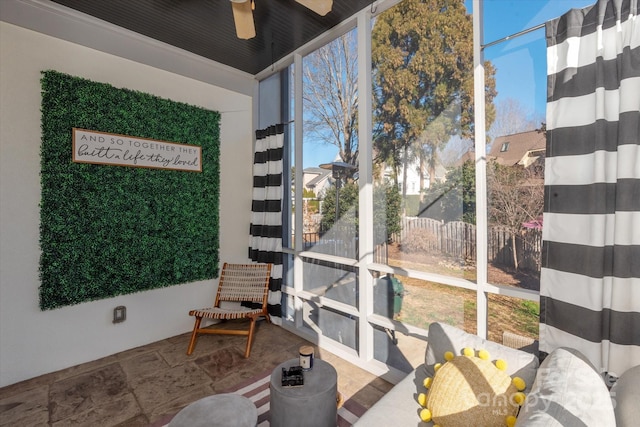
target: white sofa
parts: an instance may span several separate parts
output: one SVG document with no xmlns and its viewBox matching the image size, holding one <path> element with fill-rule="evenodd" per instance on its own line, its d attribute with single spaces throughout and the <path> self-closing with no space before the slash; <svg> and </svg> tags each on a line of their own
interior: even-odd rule
<svg viewBox="0 0 640 427">
<path fill-rule="evenodd" d="M 616 426 L 616 416 L 618 426 L 635 426 L 640 418 L 640 367 L 632 369 L 623 375 L 610 392 L 600 374 L 581 354 L 574 350 L 562 348 L 551 353 L 540 366 L 536 355 L 485 340 L 446 324 L 434 323 L 429 326 L 428 342 L 425 354 L 425 362 L 396 385 L 359 419 L 355 426 L 368 427 L 411 426 L 426 427 L 434 424 L 420 421 L 420 406 L 417 400 L 419 394 L 425 392 L 423 380 L 434 375 L 434 364 L 441 361 L 446 350 L 458 352 L 465 347 L 488 350 L 492 359 L 504 359 L 508 366 L 506 373 L 512 377 L 517 376 L 525 380 L 527 398 L 518 415 L 516 426 L 563 426 Z"/>
</svg>

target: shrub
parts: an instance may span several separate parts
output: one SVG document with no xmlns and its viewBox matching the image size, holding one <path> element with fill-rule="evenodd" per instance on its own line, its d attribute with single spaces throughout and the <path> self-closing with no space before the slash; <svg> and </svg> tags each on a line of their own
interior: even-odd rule
<svg viewBox="0 0 640 427">
<path fill-rule="evenodd" d="M 438 236 L 434 233 L 426 229 L 421 229 L 417 228 L 407 233 L 407 235 L 401 244 L 401 249 L 406 252 L 411 253 L 423 252 L 438 248 Z"/>
</svg>

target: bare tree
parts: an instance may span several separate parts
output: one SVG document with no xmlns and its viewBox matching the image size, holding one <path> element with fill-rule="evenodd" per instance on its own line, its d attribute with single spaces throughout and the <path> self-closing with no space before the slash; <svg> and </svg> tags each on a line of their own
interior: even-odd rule
<svg viewBox="0 0 640 427">
<path fill-rule="evenodd" d="M 341 161 L 357 166 L 358 146 L 357 127 L 358 90 L 357 85 L 357 52 L 355 31 L 350 31 L 306 56 L 303 62 L 303 100 L 305 131 L 310 136 L 322 142 L 334 145 L 338 148 Z"/>
<path fill-rule="evenodd" d="M 507 98 L 498 102 L 496 106 L 496 117 L 488 133 L 492 141 L 501 136 L 510 135 L 522 132 L 530 131 L 536 129 L 544 119 L 536 115 L 525 107 L 519 100 L 512 98 Z"/>
<path fill-rule="evenodd" d="M 504 166 L 492 161 L 487 170 L 487 183 L 489 191 L 489 212 L 491 221 L 496 225 L 505 226 L 511 235 L 511 242 L 514 265 L 517 271 L 519 265 L 516 242 L 516 237 L 523 231 L 523 223 L 537 219 L 543 212 L 544 189 L 543 180 L 534 166 L 527 168 L 519 166 Z"/>
<path fill-rule="evenodd" d="M 469 156 L 473 157 L 474 144 L 472 140 L 468 139 L 463 139 L 461 136 L 457 135 L 450 139 L 444 149 L 440 153 L 441 162 L 447 169 L 457 166 L 464 161 L 464 156 Z"/>
</svg>

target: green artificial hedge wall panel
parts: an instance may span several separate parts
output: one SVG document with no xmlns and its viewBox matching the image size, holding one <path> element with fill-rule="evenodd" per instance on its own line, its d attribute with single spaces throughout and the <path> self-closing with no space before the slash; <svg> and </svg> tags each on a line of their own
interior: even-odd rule
<svg viewBox="0 0 640 427">
<path fill-rule="evenodd" d="M 40 308 L 48 309 L 178 284 L 217 277 L 219 258 L 219 113 L 198 107 L 51 71 L 44 71 L 42 79 L 42 112 L 40 238 Z M 76 163 L 72 162 L 72 131 L 74 127 L 97 131 L 202 146 L 202 173 L 196 172 Z"/>
</svg>

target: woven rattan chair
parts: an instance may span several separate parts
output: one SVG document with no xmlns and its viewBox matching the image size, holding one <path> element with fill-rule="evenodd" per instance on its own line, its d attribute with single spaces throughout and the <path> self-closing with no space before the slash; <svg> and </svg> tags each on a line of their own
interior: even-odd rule
<svg viewBox="0 0 640 427">
<path fill-rule="evenodd" d="M 261 317 L 265 317 L 270 322 L 269 315 L 267 311 L 267 299 L 269 282 L 271 270 L 271 264 L 236 264 L 224 263 L 213 307 L 190 311 L 188 315 L 196 317 L 194 328 L 186 355 L 192 355 L 199 334 L 248 335 L 245 353 L 245 358 L 249 357 L 252 343 L 256 320 Z M 225 320 L 246 319 L 250 321 L 248 329 L 227 329 L 201 328 L 201 322 L 203 318 Z M 249 303 L 254 307 L 259 304 L 258 309 L 239 305 L 239 303 Z M 220 304 L 226 302 L 233 303 L 229 304 Z"/>
</svg>

